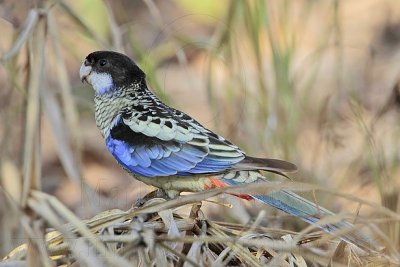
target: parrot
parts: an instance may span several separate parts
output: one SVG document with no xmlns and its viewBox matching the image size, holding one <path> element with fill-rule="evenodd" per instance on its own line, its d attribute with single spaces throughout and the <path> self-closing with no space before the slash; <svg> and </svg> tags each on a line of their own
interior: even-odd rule
<svg viewBox="0 0 400 267">
<path fill-rule="evenodd" d="M 287 161 L 269 158 L 261 158 L 249 156 L 237 146 L 220 135 L 213 132 L 185 113 L 163 103 L 147 86 L 146 75 L 133 60 L 124 54 L 112 51 L 94 51 L 86 57 L 80 68 L 80 80 L 91 85 L 94 91 L 95 117 L 96 124 L 104 138 L 106 147 L 119 164 L 136 179 L 159 189 L 169 198 L 178 197 L 181 192 L 199 192 L 214 188 L 221 188 L 259 182 L 270 182 L 269 178 L 262 173 L 267 172 L 283 175 L 297 171 L 297 166 Z M 330 211 L 288 190 L 281 190 L 263 195 L 259 194 L 237 194 L 238 197 L 249 200 L 254 199 L 285 212 L 311 224 L 318 224 L 321 218 L 335 214 Z M 347 233 L 341 236 L 342 240 L 366 249 L 373 247 L 373 241 L 367 236 L 354 230 L 354 225 L 345 220 L 318 226 L 327 232 L 350 229 Z"/>
</svg>

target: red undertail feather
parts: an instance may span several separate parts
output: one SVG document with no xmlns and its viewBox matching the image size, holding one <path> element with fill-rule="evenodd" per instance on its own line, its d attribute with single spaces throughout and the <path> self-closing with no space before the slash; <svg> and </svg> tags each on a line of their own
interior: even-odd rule
<svg viewBox="0 0 400 267">
<path fill-rule="evenodd" d="M 228 185 L 219 179 L 217 178 L 209 178 L 210 184 L 205 184 L 204 189 L 221 188 L 225 188 L 223 187 L 230 186 Z M 240 198 L 246 200 L 252 200 L 255 199 L 251 196 L 247 194 L 235 194 L 231 193 L 229 194 Z"/>
</svg>

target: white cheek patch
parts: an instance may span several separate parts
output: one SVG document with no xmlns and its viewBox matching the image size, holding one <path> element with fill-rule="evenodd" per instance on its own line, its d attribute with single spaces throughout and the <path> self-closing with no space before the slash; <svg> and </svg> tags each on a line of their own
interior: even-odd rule
<svg viewBox="0 0 400 267">
<path fill-rule="evenodd" d="M 92 86 L 97 94 L 104 94 L 109 92 L 113 87 L 114 86 L 112 78 L 110 74 L 104 73 L 100 73 L 92 72 L 87 78 L 88 81 Z"/>
</svg>

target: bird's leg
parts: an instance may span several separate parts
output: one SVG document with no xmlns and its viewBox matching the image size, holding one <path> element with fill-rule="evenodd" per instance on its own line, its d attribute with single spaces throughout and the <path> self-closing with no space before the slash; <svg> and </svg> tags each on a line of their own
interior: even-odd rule
<svg viewBox="0 0 400 267">
<path fill-rule="evenodd" d="M 180 191 L 172 190 L 162 190 L 166 197 L 164 197 L 168 200 L 174 199 L 178 197 L 180 193 Z"/>
<path fill-rule="evenodd" d="M 180 195 L 179 194 L 180 192 L 173 190 L 169 190 L 157 189 L 153 191 L 152 191 L 144 196 L 143 198 L 139 198 L 135 203 L 134 207 L 136 207 L 137 208 L 142 206 L 148 201 L 155 198 L 160 198 L 168 200 L 170 200 L 175 198 Z"/>
<path fill-rule="evenodd" d="M 152 192 L 146 194 L 144 197 L 140 198 L 137 199 L 134 205 L 134 208 L 138 208 L 142 206 L 148 201 L 151 199 L 158 197 L 158 193 L 159 189 L 155 189 L 157 190 L 151 191 Z"/>
</svg>

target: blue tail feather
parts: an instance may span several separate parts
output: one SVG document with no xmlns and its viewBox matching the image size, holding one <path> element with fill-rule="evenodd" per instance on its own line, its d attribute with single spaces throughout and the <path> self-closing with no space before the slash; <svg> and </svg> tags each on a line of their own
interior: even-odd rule
<svg viewBox="0 0 400 267">
<path fill-rule="evenodd" d="M 265 195 L 250 195 L 255 199 L 301 219 L 306 222 L 311 224 L 315 224 L 323 217 L 336 215 L 334 213 L 322 207 L 318 206 L 312 202 L 290 191 L 283 190 L 274 192 Z M 362 233 L 352 224 L 344 220 L 343 221 L 324 225 L 319 225 L 318 227 L 327 232 L 332 233 L 339 230 L 349 230 L 349 232 L 340 237 L 342 240 L 355 245 L 367 251 L 373 251 L 378 250 L 377 242 Z M 224 182 L 230 185 L 239 185 L 241 184 L 229 179 L 223 179 Z"/>
</svg>

